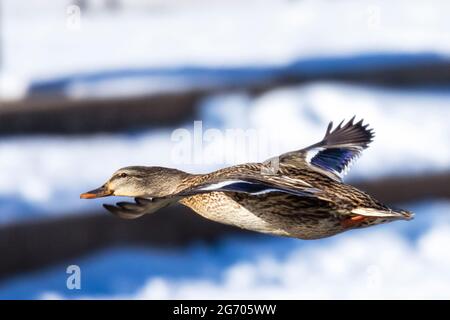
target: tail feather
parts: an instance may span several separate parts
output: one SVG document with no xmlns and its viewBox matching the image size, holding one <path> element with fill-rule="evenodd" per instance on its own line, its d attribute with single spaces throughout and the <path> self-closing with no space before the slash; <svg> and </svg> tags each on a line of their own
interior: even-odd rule
<svg viewBox="0 0 450 320">
<path fill-rule="evenodd" d="M 370 217 L 388 218 L 397 219 L 410 220 L 414 218 L 414 214 L 412 212 L 405 210 L 401 209 L 395 210 L 381 210 L 370 208 L 357 208 L 353 210 L 352 209 L 352 213 L 363 216 Z"/>
</svg>

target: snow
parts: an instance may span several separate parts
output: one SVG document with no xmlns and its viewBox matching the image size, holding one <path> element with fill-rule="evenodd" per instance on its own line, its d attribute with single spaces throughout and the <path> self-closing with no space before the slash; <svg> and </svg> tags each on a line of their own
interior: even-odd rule
<svg viewBox="0 0 450 320">
<path fill-rule="evenodd" d="M 450 8 L 450 2 L 443 0 L 421 1 L 400 1 L 374 0 L 369 2 L 353 0 L 333 1 L 322 0 L 290 1 L 285 0 L 255 1 L 216 1 L 212 4 L 204 1 L 190 1 L 188 6 L 175 1 L 163 6 L 145 5 L 145 1 L 129 3 L 121 1 L 121 10 L 91 9 L 81 8 L 79 13 L 71 7 L 69 1 L 31 1 L 4 0 L 2 4 L 2 36 L 3 40 L 2 67 L 0 71 L 0 92 L 7 97 L 16 97 L 33 82 L 58 78 L 73 74 L 94 73 L 109 70 L 121 70 L 151 68 L 180 68 L 188 66 L 199 66 L 208 68 L 282 66 L 297 61 L 305 61 L 327 57 L 351 57 L 363 54 L 434 54 L 448 59 L 450 53 L 449 24 L 446 13 Z M 90 93 L 101 93 L 76 84 L 71 91 L 74 96 Z M 159 87 L 157 79 L 151 83 L 144 82 L 138 85 L 150 90 Z M 136 90 L 136 81 L 124 79 L 125 90 Z M 108 90 L 109 94 L 114 93 L 118 83 L 113 82 Z M 174 80 L 182 82 L 177 87 L 187 84 L 180 80 Z"/>
<path fill-rule="evenodd" d="M 98 209 L 105 200 L 85 201 L 77 199 L 79 194 L 103 184 L 118 168 L 131 165 L 157 165 L 177 168 L 191 172 L 205 172 L 240 163 L 265 160 L 284 152 L 300 149 L 316 142 L 323 137 L 328 122 L 332 119 L 336 123 L 354 116 L 361 117 L 375 129 L 376 135 L 375 141 L 351 169 L 347 181 L 397 175 L 420 174 L 450 169 L 450 150 L 448 146 L 450 110 L 450 96 L 447 92 L 411 90 L 397 90 L 330 83 L 316 83 L 308 85 L 277 89 L 254 98 L 239 92 L 208 97 L 200 105 L 200 124 L 185 123 L 179 128 L 107 135 L 65 137 L 45 136 L 3 138 L 0 142 L 0 195 L 2 211 L 0 222 L 4 223 L 33 216 L 62 214 Z"/>
<path fill-rule="evenodd" d="M 448 273 L 450 254 L 441 244 L 450 242 L 450 225 L 435 228 L 423 235 L 416 244 L 411 245 L 396 234 L 368 235 L 353 239 L 338 240 L 334 244 L 311 249 L 294 250 L 286 259 L 280 262 L 269 256 L 258 258 L 253 261 L 237 263 L 224 271 L 222 281 L 216 283 L 207 279 L 200 279 L 179 281 L 157 277 L 149 279 L 144 286 L 130 298 L 137 299 L 431 299 L 448 299 L 450 295 L 448 287 L 450 280 Z"/>
<path fill-rule="evenodd" d="M 259 236 L 225 239 L 211 245 L 201 243 L 193 244 L 183 249 L 115 248 L 83 258 L 72 259 L 65 264 L 32 274 L 9 280 L 0 285 L 0 298 L 10 297 L 50 299 L 121 298 L 144 299 L 378 299 L 450 299 L 450 252 L 445 245 L 450 242 L 450 201 L 429 201 L 405 206 L 416 213 L 416 219 L 408 222 L 398 222 L 362 230 L 354 230 L 332 238 L 314 241 L 306 241 L 276 237 Z M 65 271 L 70 263 L 81 267 L 81 290 L 67 290 L 65 286 L 67 275 Z"/>
</svg>

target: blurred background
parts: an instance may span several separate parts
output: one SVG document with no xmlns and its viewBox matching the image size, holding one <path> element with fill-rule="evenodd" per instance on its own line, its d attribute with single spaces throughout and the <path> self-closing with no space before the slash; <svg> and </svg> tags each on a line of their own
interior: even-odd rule
<svg viewBox="0 0 450 320">
<path fill-rule="evenodd" d="M 268 0 L 0 0 L 0 299 L 44 299 L 109 298 L 152 299 L 273 299 L 450 298 L 450 98 L 450 3 L 446 1 Z M 102 185 L 115 170 L 126 165 L 160 165 L 200 173 L 243 162 L 258 161 L 315 143 L 324 136 L 327 123 L 353 117 L 363 118 L 376 130 L 376 139 L 351 170 L 346 180 L 387 203 L 414 211 L 417 219 L 353 231 L 325 240 L 307 241 L 266 236 L 206 221 L 179 205 L 136 220 L 126 222 L 108 214 L 100 204 L 113 203 L 118 199 L 79 200 L 80 193 Z M 191 157 L 177 157 L 176 128 L 197 137 L 200 123 L 200 146 L 187 143 Z M 73 264 L 81 269 L 81 289 L 70 290 L 66 285 L 67 268 Z M 238 146 L 231 132 L 256 132 L 258 145 Z M 212 139 L 208 132 L 221 133 L 221 139 Z"/>
</svg>

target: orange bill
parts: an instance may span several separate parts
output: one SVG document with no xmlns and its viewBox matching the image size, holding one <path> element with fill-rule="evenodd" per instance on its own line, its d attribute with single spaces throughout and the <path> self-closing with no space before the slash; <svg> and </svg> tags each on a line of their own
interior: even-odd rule
<svg viewBox="0 0 450 320">
<path fill-rule="evenodd" d="M 82 199 L 91 199 L 103 197 L 110 196 L 114 193 L 113 192 L 109 190 L 103 186 L 103 187 L 98 188 L 81 194 L 80 197 Z"/>
</svg>

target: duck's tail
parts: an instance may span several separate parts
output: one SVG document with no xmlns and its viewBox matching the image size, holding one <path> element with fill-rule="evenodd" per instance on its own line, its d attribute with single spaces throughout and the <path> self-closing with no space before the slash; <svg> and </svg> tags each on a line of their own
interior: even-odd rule
<svg viewBox="0 0 450 320">
<path fill-rule="evenodd" d="M 402 209 L 393 209 L 393 212 L 402 216 L 402 218 L 406 220 L 410 220 L 414 219 L 414 213 L 410 211 Z"/>
<path fill-rule="evenodd" d="M 367 217 L 380 218 L 385 218 L 395 220 L 412 220 L 414 217 L 414 213 L 411 212 L 406 210 L 400 209 L 394 209 L 382 210 L 370 208 L 357 208 L 351 211 L 355 214 L 358 215 Z"/>
</svg>

